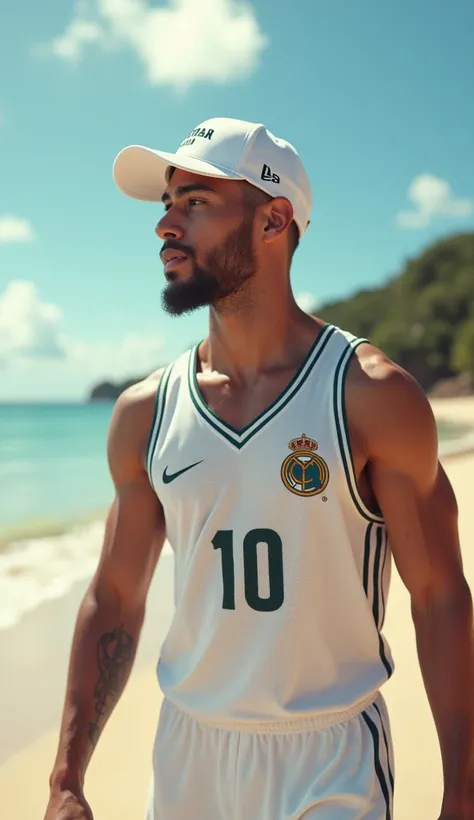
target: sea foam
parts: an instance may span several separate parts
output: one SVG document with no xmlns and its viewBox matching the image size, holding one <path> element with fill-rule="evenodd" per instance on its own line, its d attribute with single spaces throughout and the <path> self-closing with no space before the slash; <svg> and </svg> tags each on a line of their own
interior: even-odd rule
<svg viewBox="0 0 474 820">
<path fill-rule="evenodd" d="M 15 625 L 26 612 L 30 611 L 42 603 L 65 595 L 76 582 L 92 577 L 97 565 L 104 535 L 104 520 L 96 520 L 73 528 L 61 534 L 47 537 L 35 537 L 14 541 L 0 551 L 0 629 L 6 629 Z M 171 548 L 165 543 L 165 551 L 170 552 Z"/>
</svg>

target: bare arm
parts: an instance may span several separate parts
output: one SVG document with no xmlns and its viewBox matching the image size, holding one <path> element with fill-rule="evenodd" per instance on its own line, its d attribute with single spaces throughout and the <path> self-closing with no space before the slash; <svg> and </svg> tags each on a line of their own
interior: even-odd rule
<svg viewBox="0 0 474 820">
<path fill-rule="evenodd" d="M 457 503 L 450 483 L 438 460 L 437 430 L 429 402 L 412 378 L 375 351 L 369 349 L 369 357 L 360 362 L 367 378 L 361 392 L 366 397 L 365 414 L 358 413 L 358 426 L 365 444 L 370 482 L 387 525 L 393 554 L 400 575 L 410 594 L 421 670 L 438 733 L 444 772 L 443 817 L 465 818 L 474 816 L 474 639 L 472 598 L 463 570 L 458 534 Z"/>
<path fill-rule="evenodd" d="M 108 443 L 108 461 L 117 494 L 108 515 L 102 552 L 97 569 L 83 600 L 78 615 L 73 639 L 65 701 L 57 755 L 50 779 L 51 792 L 67 790 L 75 794 L 82 794 L 85 772 L 102 730 L 120 697 L 131 671 L 144 618 L 147 593 L 165 538 L 163 511 L 144 470 L 144 454 L 153 414 L 153 391 L 147 382 L 122 394 L 115 407 L 110 427 Z"/>
</svg>

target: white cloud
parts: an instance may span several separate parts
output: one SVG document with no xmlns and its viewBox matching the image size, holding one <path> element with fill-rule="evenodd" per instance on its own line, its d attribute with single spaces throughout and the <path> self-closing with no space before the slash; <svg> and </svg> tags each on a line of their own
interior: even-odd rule
<svg viewBox="0 0 474 820">
<path fill-rule="evenodd" d="M 17 280 L 9 283 L 0 298 L 0 361 L 2 365 L 47 358 L 61 359 L 87 380 L 146 375 L 162 363 L 162 342 L 159 338 L 128 334 L 118 343 L 113 342 L 89 345 L 69 337 L 63 330 L 63 312 L 59 306 L 42 301 L 33 282 Z"/>
<path fill-rule="evenodd" d="M 34 231 L 32 225 L 27 219 L 21 218 L 11 215 L 0 216 L 0 244 L 31 241 L 34 237 Z"/>
<path fill-rule="evenodd" d="M 68 355 L 71 363 L 89 379 L 124 379 L 130 377 L 143 377 L 164 363 L 162 350 L 163 346 L 162 340 L 156 337 L 143 336 L 131 333 L 124 336 L 119 344 L 109 343 L 103 343 L 92 345 L 70 340 L 67 345 Z"/>
<path fill-rule="evenodd" d="M 295 300 L 299 307 L 305 312 L 310 313 L 314 311 L 316 307 L 317 302 L 316 297 L 312 294 L 308 292 L 301 292 L 295 295 Z"/>
<path fill-rule="evenodd" d="M 148 82 L 152 85 L 166 85 L 181 91 L 198 82 L 224 83 L 251 74 L 257 67 L 261 53 L 268 44 L 268 38 L 261 31 L 253 9 L 248 2 L 241 0 L 168 0 L 167 6 L 152 7 L 147 0 L 82 0 L 76 7 L 75 16 L 64 33 L 50 42 L 46 47 L 49 52 L 65 60 L 80 60 L 85 56 L 86 48 L 94 44 L 107 50 L 126 47 L 132 50 L 143 65 Z"/>
<path fill-rule="evenodd" d="M 55 55 L 65 60 L 76 61 L 82 58 L 85 48 L 88 44 L 98 41 L 102 36 L 102 31 L 98 23 L 93 22 L 83 19 L 75 18 L 66 29 L 64 34 L 54 39 L 50 45 L 51 52 Z"/>
<path fill-rule="evenodd" d="M 60 357 L 65 355 L 64 342 L 61 333 L 62 312 L 58 306 L 40 301 L 33 282 L 17 280 L 9 283 L 0 298 L 0 360 L 7 361 L 13 357 Z"/>
<path fill-rule="evenodd" d="M 440 217 L 462 218 L 470 215 L 473 211 L 474 201 L 467 199 L 459 199 L 455 198 L 448 182 L 430 174 L 424 174 L 415 178 L 408 189 L 408 197 L 414 206 L 414 210 L 398 212 L 397 221 L 400 226 L 413 229 L 427 227 L 435 218 Z"/>
</svg>

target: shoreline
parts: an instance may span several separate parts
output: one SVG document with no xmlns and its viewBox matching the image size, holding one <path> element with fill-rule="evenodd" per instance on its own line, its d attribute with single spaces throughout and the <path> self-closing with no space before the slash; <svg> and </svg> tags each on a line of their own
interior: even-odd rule
<svg viewBox="0 0 474 820">
<path fill-rule="evenodd" d="M 109 501 L 71 510 L 67 515 L 51 514 L 44 517 L 37 516 L 19 521 L 10 521 L 0 526 L 0 554 L 10 544 L 35 538 L 58 536 L 77 528 L 105 518 L 109 507 Z M 451 448 L 455 446 L 456 451 L 464 446 L 469 449 L 473 446 L 474 434 L 474 396 L 451 399 L 429 399 L 437 422 L 441 423 L 440 456 L 450 455 Z M 113 498 L 112 485 L 110 491 L 110 502 Z M 454 430 L 462 430 L 459 435 L 454 434 Z"/>
<path fill-rule="evenodd" d="M 86 527 L 92 524 L 104 522 L 109 508 L 109 504 L 98 505 L 75 510 L 66 516 L 56 515 L 49 515 L 43 518 L 37 517 L 10 522 L 0 527 L 0 557 L 12 547 L 30 541 L 63 536 Z M 440 438 L 439 451 L 440 459 L 474 450 L 474 397 L 453 400 L 445 399 L 436 399 L 431 402 L 437 421 L 453 428 L 450 435 Z M 453 435 L 456 428 L 464 430 L 460 435 Z M 459 406 L 458 402 L 467 402 Z"/>
<path fill-rule="evenodd" d="M 62 709 L 70 650 L 75 622 L 80 604 L 89 582 L 89 577 L 76 582 L 65 595 L 42 603 L 28 613 L 13 627 L 0 631 L 0 657 L 8 659 L 8 674 L 0 675 L 0 700 L 2 711 L 2 731 L 0 735 L 0 767 L 31 744 L 55 725 Z M 156 665 L 161 645 L 167 631 L 173 608 L 173 555 L 163 553 L 150 588 L 146 616 L 133 669 L 134 676 L 145 668 Z M 30 709 L 33 701 L 42 703 L 41 710 Z M 32 689 L 30 673 L 34 668 L 34 685 Z"/>
<path fill-rule="evenodd" d="M 10 523 L 0 529 L 0 555 L 12 545 L 17 543 L 36 539 L 61 536 L 77 529 L 105 519 L 108 507 L 105 505 L 81 510 L 64 517 L 54 516 L 27 519 L 21 522 Z"/>
</svg>

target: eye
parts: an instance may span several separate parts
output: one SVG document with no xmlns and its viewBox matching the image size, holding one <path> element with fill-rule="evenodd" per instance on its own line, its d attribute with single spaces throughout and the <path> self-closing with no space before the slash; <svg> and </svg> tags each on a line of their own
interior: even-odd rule
<svg viewBox="0 0 474 820">
<path fill-rule="evenodd" d="M 205 204 L 205 200 L 199 198 L 193 197 L 189 197 L 187 201 L 188 208 L 189 207 L 193 207 L 196 205 Z M 164 211 L 167 212 L 171 209 L 172 205 L 172 203 L 171 202 L 167 202 L 164 206 Z"/>
</svg>

